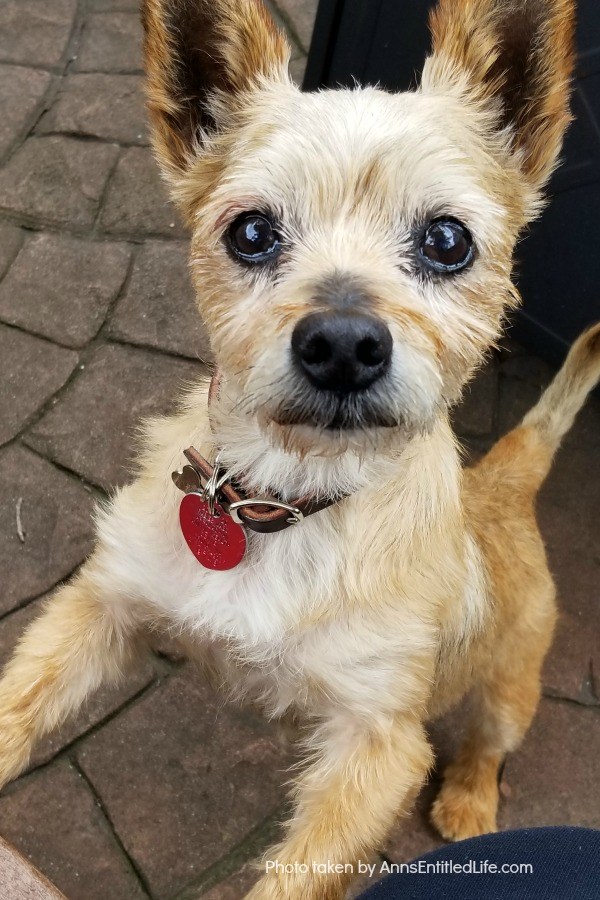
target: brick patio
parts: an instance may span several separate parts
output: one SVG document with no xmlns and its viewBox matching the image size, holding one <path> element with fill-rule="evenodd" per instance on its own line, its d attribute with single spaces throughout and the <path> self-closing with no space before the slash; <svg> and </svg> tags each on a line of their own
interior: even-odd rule
<svg viewBox="0 0 600 900">
<path fill-rule="evenodd" d="M 4 659 L 49 592 L 78 567 L 92 546 L 91 512 L 95 501 L 126 479 L 132 429 L 140 416 L 167 411 L 179 386 L 201 371 L 208 356 L 207 343 L 193 308 L 187 275 L 185 234 L 166 196 L 150 153 L 141 96 L 140 35 L 136 0 L 5 0 L 0 8 L 0 339 L 0 572 L 0 659 Z M 247 863 L 273 838 L 285 805 L 286 758 L 273 732 L 248 713 L 225 707 L 164 641 L 142 669 L 119 690 L 103 690 L 76 720 L 42 743 L 28 772 L 0 797 L 0 831 L 72 900 L 193 900 L 238 900 L 254 876 Z M 502 828 L 565 822 L 600 827 L 600 534 L 597 526 L 599 502 L 600 403 L 590 402 L 566 443 L 540 500 L 540 515 L 563 611 L 553 651 L 546 667 L 541 711 L 522 749 L 508 761 L 503 781 Z M 552 372 L 544 363 L 509 345 L 487 365 L 456 417 L 458 431 L 473 452 L 483 451 L 533 403 Z M 425 819 L 434 782 L 383 850 L 394 860 L 406 859 L 440 843 Z M 314 15 L 313 0 L 279 0 L 274 13 L 293 41 L 293 76 L 301 78 Z M 441 759 L 446 759 L 460 729 L 451 721 L 435 728 Z"/>
</svg>

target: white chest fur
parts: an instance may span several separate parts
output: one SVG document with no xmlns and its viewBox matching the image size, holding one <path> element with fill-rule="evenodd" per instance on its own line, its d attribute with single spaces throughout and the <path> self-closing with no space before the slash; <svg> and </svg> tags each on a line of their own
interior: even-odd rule
<svg viewBox="0 0 600 900">
<path fill-rule="evenodd" d="M 217 646 L 233 690 L 259 694 L 272 714 L 280 714 L 292 703 L 305 706 L 335 698 L 367 713 L 419 701 L 416 681 L 407 675 L 416 659 L 422 669 L 435 659 L 439 625 L 436 609 L 453 594 L 473 602 L 472 561 L 452 524 L 459 505 L 459 479 L 453 445 L 445 433 L 422 439 L 405 454 L 378 466 L 365 464 L 355 478 L 367 482 L 376 474 L 374 485 L 363 484 L 356 494 L 275 536 L 250 534 L 247 555 L 239 566 L 226 572 L 206 571 L 190 552 L 181 534 L 178 517 L 180 495 L 170 481 L 170 470 L 181 463 L 181 447 L 202 441 L 179 432 L 171 419 L 169 445 L 152 455 L 153 465 L 134 484 L 120 492 L 98 520 L 100 541 L 96 570 L 104 595 L 134 601 L 205 644 Z"/>
<path fill-rule="evenodd" d="M 166 498 L 162 490 L 148 492 L 143 484 L 137 483 L 116 498 L 108 515 L 101 517 L 99 524 L 101 544 L 110 554 L 106 561 L 113 575 L 117 575 L 124 591 L 149 603 L 175 623 L 188 630 L 217 639 L 233 640 L 248 645 L 276 642 L 289 628 L 309 614 L 316 598 L 326 598 L 338 578 L 341 561 L 336 553 L 336 539 L 333 518 L 323 514 L 277 535 L 248 534 L 248 551 L 239 566 L 226 571 L 209 571 L 199 564 L 186 545 L 179 526 L 178 509 L 181 496 L 173 487 Z"/>
</svg>

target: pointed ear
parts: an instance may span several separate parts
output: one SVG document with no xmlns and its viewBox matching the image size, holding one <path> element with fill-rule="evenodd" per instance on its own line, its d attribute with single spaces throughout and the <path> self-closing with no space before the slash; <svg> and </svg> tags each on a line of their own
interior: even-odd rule
<svg viewBox="0 0 600 900">
<path fill-rule="evenodd" d="M 144 49 L 148 103 L 156 152 L 167 177 L 176 178 L 185 171 L 194 153 L 213 129 L 223 126 L 223 109 L 234 109 L 239 98 L 264 78 L 287 79 L 288 45 L 259 0 L 142 0 L 142 20 L 145 34 Z"/>
<path fill-rule="evenodd" d="M 498 127 L 509 127 L 511 131 L 511 147 L 518 154 L 521 167 L 531 187 L 537 190 L 543 188 L 555 166 L 569 120 L 570 83 L 574 61 L 574 0 L 441 0 L 430 16 L 430 25 L 433 37 L 433 53 L 425 65 L 423 89 L 440 89 L 450 82 L 467 84 L 474 96 L 496 110 Z"/>
</svg>

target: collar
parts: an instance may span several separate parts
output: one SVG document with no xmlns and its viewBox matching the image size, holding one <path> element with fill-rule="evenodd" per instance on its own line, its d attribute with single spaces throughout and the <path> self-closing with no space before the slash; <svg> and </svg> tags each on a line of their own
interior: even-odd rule
<svg viewBox="0 0 600 900">
<path fill-rule="evenodd" d="M 276 533 L 301 522 L 305 518 L 333 505 L 341 498 L 317 498 L 310 495 L 306 495 L 290 502 L 284 502 L 276 496 L 249 497 L 238 484 L 233 482 L 221 468 L 216 457 L 214 466 L 207 460 L 192 446 L 183 451 L 188 463 L 181 472 L 174 472 L 172 477 L 176 485 L 186 493 L 193 491 L 202 492 L 211 507 L 216 503 L 235 521 L 258 533 Z M 217 369 L 211 380 L 208 397 L 208 407 L 218 399 L 221 383 L 221 374 Z"/>
</svg>

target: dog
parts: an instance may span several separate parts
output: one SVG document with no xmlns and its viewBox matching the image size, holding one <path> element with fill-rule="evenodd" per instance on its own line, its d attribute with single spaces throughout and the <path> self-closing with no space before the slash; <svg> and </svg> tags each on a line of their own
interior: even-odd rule
<svg viewBox="0 0 600 900">
<path fill-rule="evenodd" d="M 257 701 L 270 719 L 293 715 L 301 721 L 306 764 L 295 776 L 295 807 L 281 843 L 267 854 L 281 869 L 263 874 L 248 896 L 257 900 L 334 900 L 347 889 L 348 865 L 375 849 L 422 785 L 433 762 L 425 725 L 472 690 L 473 712 L 468 737 L 446 773 L 431 818 L 442 836 L 453 841 L 496 829 L 498 767 L 528 729 L 540 698 L 540 672 L 556 619 L 555 594 L 533 505 L 560 442 L 600 374 L 600 325 L 582 335 L 538 405 L 474 467 L 464 469 L 448 416 L 464 387 L 501 334 L 504 315 L 520 301 L 511 279 L 515 242 L 538 212 L 568 124 L 574 21 L 572 0 L 441 0 L 431 15 L 432 48 L 417 91 L 394 94 L 372 87 L 301 93 L 288 77 L 289 48 L 258 0 L 143 0 L 148 101 L 156 157 L 191 231 L 191 273 L 214 353 L 218 375 L 189 389 L 177 414 L 147 423 L 137 478 L 97 513 L 97 548 L 72 582 L 61 587 L 23 637 L 0 682 L 0 783 L 23 771 L 35 740 L 64 720 L 105 680 L 121 677 L 148 629 L 161 622 L 184 634 L 191 654 L 203 660 L 232 695 Z M 312 864 L 330 861 L 345 870 L 318 874 Z"/>
</svg>

